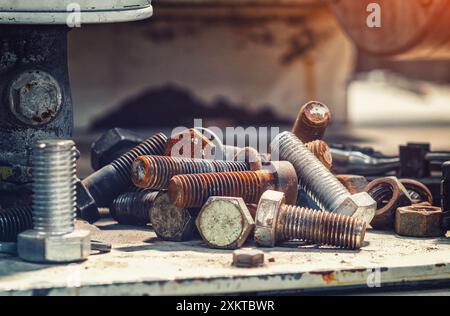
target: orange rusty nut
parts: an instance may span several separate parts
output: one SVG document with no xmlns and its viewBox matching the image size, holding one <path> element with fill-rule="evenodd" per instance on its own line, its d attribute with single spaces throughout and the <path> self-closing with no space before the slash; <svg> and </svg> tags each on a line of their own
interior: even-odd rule
<svg viewBox="0 0 450 316">
<path fill-rule="evenodd" d="M 246 268 L 257 267 L 264 265 L 264 252 L 260 250 L 256 249 L 243 249 L 239 250 L 235 250 L 233 253 L 233 263 L 232 261 L 233 266 Z"/>
<path fill-rule="evenodd" d="M 410 179 L 400 179 L 399 181 L 402 183 L 408 192 L 413 202 L 413 204 L 419 204 L 417 203 L 428 202 L 431 206 L 433 203 L 433 197 L 431 191 L 425 185 L 420 182 L 416 180 Z"/>
<path fill-rule="evenodd" d="M 289 162 L 283 161 L 272 162 L 266 166 L 264 170 L 252 171 L 193 174 L 178 175 L 173 177 L 170 181 L 169 186 L 169 193 L 170 199 L 176 206 L 186 208 L 201 207 L 207 200 L 211 196 L 219 196 L 242 197 L 245 203 L 253 204 L 258 203 L 259 199 L 264 191 L 271 189 L 279 190 L 286 193 L 286 198 L 291 204 L 295 204 L 297 199 L 297 175 L 293 167 Z"/>
<path fill-rule="evenodd" d="M 329 123 L 331 119 L 331 113 L 329 109 L 325 104 L 315 101 L 310 101 L 301 107 L 297 118 L 295 122 L 292 131 L 293 135 L 294 134 L 304 143 L 322 139 Z"/>
<path fill-rule="evenodd" d="M 439 237 L 444 235 L 445 231 L 443 224 L 443 213 L 442 208 L 422 205 L 415 205 L 411 206 L 401 207 L 396 210 L 395 229 L 396 233 L 403 236 L 416 237 Z"/>
<path fill-rule="evenodd" d="M 166 144 L 165 153 L 166 156 L 181 157 L 193 158 L 208 159 L 215 159 L 215 154 L 216 148 L 215 144 L 200 132 L 195 129 L 189 129 L 171 136 Z"/>
<path fill-rule="evenodd" d="M 336 175 L 336 178 L 346 187 L 348 191 L 352 194 L 363 192 L 366 187 L 368 183 L 367 179 L 363 176 L 357 175 L 349 175 L 343 174 L 341 175 Z"/>
<path fill-rule="evenodd" d="M 384 230 L 390 230 L 394 228 L 395 220 L 395 213 L 397 208 L 411 205 L 412 201 L 406 189 L 396 177 L 387 177 L 374 180 L 368 184 L 365 190 L 377 203 L 377 208 L 375 216 L 371 222 L 371 226 L 375 229 Z"/>
</svg>

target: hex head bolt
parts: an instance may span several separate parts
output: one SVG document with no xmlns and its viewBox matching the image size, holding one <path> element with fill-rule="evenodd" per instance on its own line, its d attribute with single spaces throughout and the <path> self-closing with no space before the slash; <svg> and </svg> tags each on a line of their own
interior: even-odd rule
<svg viewBox="0 0 450 316">
<path fill-rule="evenodd" d="M 76 180 L 76 150 L 73 141 L 67 140 L 48 140 L 38 142 L 34 147 L 32 152 L 33 178 L 32 188 L 33 192 L 32 204 L 33 210 L 33 230 L 26 231 L 18 235 L 18 252 L 20 257 L 26 261 L 39 262 L 73 262 L 86 259 L 90 253 L 90 232 L 86 230 L 75 230 L 76 200 L 75 184 Z"/>
<path fill-rule="evenodd" d="M 170 201 L 168 192 L 160 191 L 157 196 L 154 202 L 150 213 L 152 226 L 157 236 L 163 240 L 174 241 L 185 241 L 190 240 L 198 236 L 198 232 L 195 225 L 195 220 L 199 212 L 199 208 L 185 208 L 176 206 Z"/>
<path fill-rule="evenodd" d="M 183 174 L 208 173 L 217 172 L 245 171 L 250 169 L 249 164 L 245 162 L 210 160 L 190 158 L 162 156 L 141 156 L 134 161 L 131 168 L 131 177 L 134 184 L 139 188 L 160 189 L 167 189 L 171 178 L 176 175 Z"/>
<path fill-rule="evenodd" d="M 279 190 L 285 192 L 290 203 L 295 204 L 297 197 L 297 175 L 292 165 L 288 162 L 284 161 L 273 162 L 268 165 L 268 169 L 253 171 L 194 174 L 177 175 L 170 180 L 169 187 L 169 196 L 172 203 L 179 207 L 183 208 L 202 207 L 210 196 L 242 197 L 245 203 L 254 204 L 258 202 L 263 192 L 269 189 Z"/>
<path fill-rule="evenodd" d="M 17 208 L 0 209 L 0 242 L 13 242 L 17 240 L 17 235 L 22 232 L 29 229 L 33 229 L 32 211 L 32 207 L 19 207 Z"/>
<path fill-rule="evenodd" d="M 310 101 L 301 107 L 296 120 L 293 127 L 292 132 L 294 134 L 304 143 L 322 139 L 328 125 L 331 120 L 331 112 L 328 107 L 324 104 L 316 101 Z"/>
<path fill-rule="evenodd" d="M 145 141 L 117 159 L 92 174 L 83 180 L 77 182 L 77 191 L 78 199 L 77 204 L 79 215 L 82 218 L 92 223 L 99 219 L 100 215 L 97 207 L 108 207 L 117 196 L 125 192 L 133 186 L 130 177 L 132 163 L 138 157 L 144 155 L 162 155 L 168 138 L 163 133 L 158 133 Z"/>
<path fill-rule="evenodd" d="M 359 193 L 351 195 L 347 189 L 342 184 L 305 146 L 295 135 L 290 132 L 283 132 L 277 136 L 271 144 L 272 156 L 278 155 L 280 159 L 286 160 L 292 163 L 298 175 L 301 188 L 311 197 L 322 210 L 350 216 L 360 219 L 369 224 L 375 215 L 376 203 L 366 192 Z"/>
<path fill-rule="evenodd" d="M 444 225 L 446 229 L 450 229 L 450 161 L 448 161 L 442 164 L 442 170 L 441 193 L 441 205 L 443 213 L 444 221 Z"/>
<path fill-rule="evenodd" d="M 142 226 L 150 223 L 150 212 L 158 192 L 146 190 L 138 192 L 129 192 L 119 195 L 112 203 L 110 210 L 111 217 L 121 224 Z"/>
<path fill-rule="evenodd" d="M 258 246 L 267 247 L 274 247 L 278 242 L 292 240 L 300 240 L 312 243 L 328 245 L 334 246 L 346 249 L 357 249 L 362 248 L 366 229 L 366 222 L 344 215 L 318 211 L 285 204 L 285 193 L 268 190 L 262 196 L 258 205 L 255 222 L 255 241 Z"/>
</svg>

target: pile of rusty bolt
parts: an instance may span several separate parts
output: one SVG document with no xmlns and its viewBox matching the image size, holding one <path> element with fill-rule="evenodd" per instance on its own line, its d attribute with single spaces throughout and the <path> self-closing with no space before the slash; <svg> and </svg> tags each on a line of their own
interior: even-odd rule
<svg viewBox="0 0 450 316">
<path fill-rule="evenodd" d="M 122 148 L 126 142 L 120 130 L 111 131 L 108 137 L 118 140 L 115 146 L 93 145 L 95 172 L 77 183 L 78 203 L 78 215 L 92 223 L 99 219 L 99 207 L 109 207 L 111 216 L 121 224 L 143 225 L 150 224 L 159 238 L 172 241 L 184 241 L 199 237 L 209 246 L 214 248 L 235 249 L 242 247 L 252 232 L 257 246 L 272 247 L 285 241 L 297 240 L 314 244 L 350 249 L 357 249 L 363 246 L 365 231 L 375 212 L 376 202 L 365 192 L 351 192 L 332 174 L 332 158 L 327 144 L 322 138 L 331 119 L 331 114 L 327 106 L 319 102 L 313 101 L 302 106 L 292 131 L 279 134 L 272 142 L 269 154 L 259 153 L 255 148 L 224 145 L 214 132 L 206 128 L 190 128 L 168 138 L 161 134 L 153 136 L 109 163 L 99 163 L 109 160 L 102 156 L 102 152 L 111 152 L 113 147 Z M 297 205 L 299 186 L 318 204 L 317 209 Z"/>
</svg>

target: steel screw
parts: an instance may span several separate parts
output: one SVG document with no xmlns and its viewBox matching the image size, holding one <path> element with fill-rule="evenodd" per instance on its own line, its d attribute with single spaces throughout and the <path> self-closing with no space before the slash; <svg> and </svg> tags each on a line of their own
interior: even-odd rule
<svg viewBox="0 0 450 316">
<path fill-rule="evenodd" d="M 119 195 L 128 191 L 133 187 L 130 175 L 131 171 L 131 165 L 136 158 L 143 155 L 159 155 L 163 154 L 167 138 L 164 134 L 158 133 L 148 139 L 119 158 L 95 172 L 83 180 L 77 182 L 78 205 L 79 215 L 84 219 L 90 222 L 94 222 L 99 219 L 100 215 L 97 207 L 109 207 L 113 200 Z"/>
<path fill-rule="evenodd" d="M 250 169 L 249 164 L 245 162 L 224 161 L 216 160 L 208 160 L 191 158 L 160 156 L 141 156 L 134 161 L 131 168 L 131 175 L 133 183 L 138 187 L 142 188 L 157 189 L 167 189 L 170 180 L 173 176 L 181 174 L 210 173 L 215 172 L 246 171 Z"/>
<path fill-rule="evenodd" d="M 131 225 L 147 225 L 150 221 L 150 211 L 153 205 L 153 203 L 158 193 L 159 192 L 145 190 L 140 192 L 128 192 L 118 196 L 113 202 L 110 208 L 110 213 L 113 219 L 122 224 Z"/>
<path fill-rule="evenodd" d="M 201 207 L 207 200 L 211 196 L 219 196 L 242 197 L 245 203 L 257 203 L 263 192 L 269 189 L 276 189 L 287 193 L 288 199 L 294 205 L 297 198 L 297 176 L 293 167 L 290 163 L 285 161 L 281 162 L 271 163 L 275 170 L 261 170 L 255 171 L 233 172 L 177 175 L 170 180 L 169 189 L 169 193 L 170 199 L 176 206 L 184 208 Z"/>
<path fill-rule="evenodd" d="M 76 180 L 76 150 L 73 141 L 67 140 L 49 140 L 37 142 L 32 151 L 33 175 L 33 182 L 32 186 L 33 194 L 32 202 L 33 208 L 33 230 L 25 231 L 18 236 L 18 252 L 20 257 L 27 261 L 46 262 L 70 262 L 86 259 L 90 253 L 90 232 L 83 230 L 75 230 L 76 200 L 75 184 Z"/>
<path fill-rule="evenodd" d="M 329 109 L 325 104 L 315 101 L 311 101 L 302 106 L 300 110 L 297 118 L 294 124 L 292 131 L 301 141 L 305 143 L 310 142 L 315 140 L 319 140 L 323 138 L 325 131 L 331 119 L 331 113 Z"/>
<path fill-rule="evenodd" d="M 357 249 L 362 247 L 366 228 L 366 224 L 362 221 L 344 215 L 318 211 L 285 204 L 284 193 L 275 191 L 268 190 L 263 195 L 259 203 L 256 216 L 255 241 L 259 246 L 268 247 L 273 247 L 279 241 L 293 240 L 297 239 L 313 243 L 330 245 L 348 249 Z"/>
<path fill-rule="evenodd" d="M 32 207 L 23 207 L 19 208 L 0 209 L 0 241 L 9 242 L 13 242 L 17 240 L 17 235 L 20 233 L 33 227 L 32 212 Z"/>
<path fill-rule="evenodd" d="M 271 145 L 272 154 L 278 154 L 279 158 L 285 160 L 290 161 L 293 165 L 299 177 L 299 182 L 301 187 L 317 204 L 322 210 L 352 216 L 364 220 L 368 225 L 373 218 L 376 208 L 376 202 L 365 192 L 352 195 L 349 192 L 335 176 L 315 157 L 295 135 L 290 132 L 283 132 L 276 137 Z"/>
</svg>

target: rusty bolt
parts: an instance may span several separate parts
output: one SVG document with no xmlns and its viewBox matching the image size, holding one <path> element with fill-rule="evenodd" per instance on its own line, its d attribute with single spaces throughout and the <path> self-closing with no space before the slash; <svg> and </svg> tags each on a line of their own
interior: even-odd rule
<svg viewBox="0 0 450 316">
<path fill-rule="evenodd" d="M 231 249 L 239 248 L 243 245 L 254 228 L 254 221 L 250 212 L 245 204 L 243 199 L 238 197 L 223 197 L 215 196 L 209 198 L 198 215 L 196 222 L 197 228 L 203 240 L 212 248 Z"/>
<path fill-rule="evenodd" d="M 221 196 L 242 197 L 246 203 L 257 203 L 263 192 L 269 189 L 275 189 L 285 192 L 290 203 L 295 204 L 297 197 L 297 176 L 293 166 L 288 162 L 283 161 L 279 162 L 273 162 L 269 164 L 267 169 L 255 171 L 211 173 L 179 175 L 175 176 L 170 180 L 169 189 L 169 193 L 170 199 L 176 206 L 188 208 L 195 207 L 201 207 L 207 200 L 211 196 Z"/>
<path fill-rule="evenodd" d="M 374 217 L 370 225 L 375 229 L 384 230 L 390 230 L 394 228 L 395 220 L 395 213 L 397 208 L 411 205 L 412 201 L 406 189 L 400 181 L 395 177 L 386 177 L 377 179 L 369 183 L 365 190 L 377 203 L 377 209 Z"/>
<path fill-rule="evenodd" d="M 445 231 L 443 224 L 443 213 L 441 208 L 421 205 L 413 205 L 411 206 L 401 207 L 396 210 L 395 227 L 396 233 L 403 236 L 416 237 L 439 237 L 444 235 Z"/>
<path fill-rule="evenodd" d="M 240 250 L 235 250 L 233 253 L 233 263 L 232 261 L 233 266 L 246 268 L 259 267 L 263 265 L 264 265 L 264 252 L 260 250 L 256 249 L 238 249 Z"/>
<path fill-rule="evenodd" d="M 297 239 L 308 242 L 335 246 L 348 249 L 358 249 L 362 247 L 365 234 L 366 226 L 365 222 L 345 215 L 336 214 L 303 208 L 292 205 L 285 204 L 285 193 L 268 190 L 262 196 L 259 202 L 256 215 L 255 226 L 255 241 L 259 246 L 268 247 L 274 247 L 277 242 Z"/>
<path fill-rule="evenodd" d="M 8 96 L 11 113 L 20 121 L 28 125 L 39 126 L 49 123 L 59 112 L 62 102 L 62 94 L 61 89 L 56 79 L 48 73 L 41 70 L 28 70 L 18 75 L 12 82 L 9 88 L 9 94 Z"/>
<path fill-rule="evenodd" d="M 192 128 L 176 134 L 171 136 L 168 141 L 165 150 L 165 155 L 175 157 L 195 158 L 202 159 L 214 159 L 215 157 L 216 146 L 211 140 L 196 129 Z"/>
<path fill-rule="evenodd" d="M 408 192 L 413 204 L 419 204 L 417 203 L 428 202 L 431 206 L 433 203 L 433 197 L 431 191 L 425 185 L 418 181 L 413 179 L 400 179 L 399 181 L 401 182 Z"/>
<path fill-rule="evenodd" d="M 157 236 L 163 240 L 176 241 L 184 241 L 193 239 L 198 233 L 195 224 L 195 220 L 199 212 L 199 208 L 192 208 L 190 209 L 178 207 L 172 203 L 169 198 L 168 193 L 164 191 L 160 191 L 153 204 L 150 215 L 152 226 Z"/>
<path fill-rule="evenodd" d="M 316 203 L 322 210 L 354 217 L 364 220 L 368 225 L 374 216 L 376 207 L 376 203 L 367 193 L 363 192 L 352 195 L 336 178 L 305 146 L 295 135 L 289 132 L 283 132 L 274 139 L 271 145 L 272 157 L 277 157 L 292 163 L 299 177 L 299 182 L 301 187 Z"/>
<path fill-rule="evenodd" d="M 129 192 L 119 195 L 113 202 L 110 208 L 110 213 L 113 219 L 121 224 L 132 225 L 147 225 L 150 221 L 150 212 L 153 206 L 153 202 L 157 196 L 158 192 L 147 190 L 134 192 Z"/>
<path fill-rule="evenodd" d="M 316 140 L 304 144 L 307 149 L 311 151 L 322 164 L 329 170 L 332 168 L 332 156 L 328 146 L 327 143 L 322 140 Z"/>
<path fill-rule="evenodd" d="M 329 123 L 331 119 L 331 113 L 329 109 L 325 104 L 315 101 L 310 101 L 301 107 L 296 120 L 293 127 L 292 131 L 301 141 L 305 143 L 313 141 L 322 139 Z"/>
<path fill-rule="evenodd" d="M 257 150 L 252 147 L 244 147 L 238 151 L 234 157 L 233 161 L 247 162 L 249 165 L 251 171 L 254 171 L 262 169 L 263 162 L 264 163 L 268 162 L 268 160 L 265 156 L 260 154 Z"/>
<path fill-rule="evenodd" d="M 158 156 L 139 156 L 133 163 L 131 169 L 131 177 L 133 182 L 137 187 L 153 189 L 167 189 L 170 180 L 173 176 L 181 174 L 210 173 L 215 172 L 245 171 L 250 169 L 249 164 L 244 162 L 224 161 L 200 159 L 180 157 Z"/>
<path fill-rule="evenodd" d="M 363 192 L 368 183 L 367 179 L 363 176 L 357 175 L 348 175 L 342 174 L 344 175 L 336 175 L 336 178 L 345 186 L 348 191 L 352 194 Z"/>
</svg>

